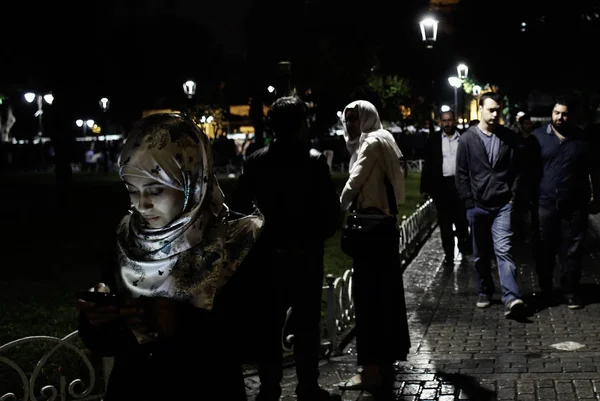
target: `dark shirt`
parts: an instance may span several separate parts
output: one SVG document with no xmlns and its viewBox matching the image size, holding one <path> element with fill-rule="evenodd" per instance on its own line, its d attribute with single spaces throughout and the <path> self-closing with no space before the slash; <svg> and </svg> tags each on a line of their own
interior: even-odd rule
<svg viewBox="0 0 600 401">
<path fill-rule="evenodd" d="M 591 194 L 589 175 L 595 165 L 591 159 L 592 153 L 589 149 L 589 144 L 585 137 L 584 132 L 576 127 L 570 127 L 560 134 L 566 137 L 562 142 L 552 129 L 551 123 L 532 131 L 532 135 L 536 141 L 532 148 L 532 173 L 534 196 L 539 201 L 539 205 L 546 208 L 555 210 L 566 209 L 575 209 L 587 206 L 590 200 Z"/>
</svg>

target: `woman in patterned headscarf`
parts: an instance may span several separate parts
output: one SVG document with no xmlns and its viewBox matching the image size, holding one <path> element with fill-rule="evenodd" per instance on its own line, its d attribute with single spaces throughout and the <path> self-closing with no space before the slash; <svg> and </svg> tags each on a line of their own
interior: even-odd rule
<svg viewBox="0 0 600 401">
<path fill-rule="evenodd" d="M 221 399 L 246 400 L 245 390 L 240 366 L 228 350 L 231 345 L 223 343 L 225 324 L 219 311 L 219 296 L 242 263 L 255 243 L 263 224 L 262 215 L 234 217 L 225 204 L 222 192 L 212 171 L 212 161 L 209 139 L 193 122 L 176 114 L 155 114 L 142 119 L 128 136 L 119 160 L 119 173 L 130 195 L 133 210 L 121 220 L 117 230 L 118 267 L 109 286 L 103 284 L 96 287 L 97 292 L 110 290 L 119 295 L 119 306 L 99 306 L 91 302 L 80 301 L 80 337 L 94 351 L 116 357 L 105 400 L 162 399 L 184 399 L 204 394 Z"/>
</svg>

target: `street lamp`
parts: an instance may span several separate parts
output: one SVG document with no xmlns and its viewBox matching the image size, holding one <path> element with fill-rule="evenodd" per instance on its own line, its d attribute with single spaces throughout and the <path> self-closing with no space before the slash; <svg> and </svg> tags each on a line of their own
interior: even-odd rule
<svg viewBox="0 0 600 401">
<path fill-rule="evenodd" d="M 433 48 L 434 43 L 437 39 L 437 34 L 439 21 L 431 17 L 426 17 L 419 22 L 422 39 L 422 41 L 426 43 L 426 48 Z"/>
<path fill-rule="evenodd" d="M 185 94 L 191 99 L 194 94 L 195 94 L 196 90 L 196 83 L 190 79 L 183 84 L 183 89 Z"/>
<path fill-rule="evenodd" d="M 39 95 L 32 92 L 28 92 L 23 95 L 25 99 L 28 103 L 32 103 L 35 100 L 37 100 L 38 109 L 34 115 L 38 118 L 38 123 L 39 127 L 38 136 L 43 136 L 43 125 L 42 121 L 43 109 L 43 103 L 44 101 L 51 106 L 54 100 L 54 96 L 50 93 L 43 95 Z"/>
<path fill-rule="evenodd" d="M 99 104 L 102 111 L 105 112 L 109 109 L 110 102 L 108 98 L 104 97 L 99 100 Z"/>
<path fill-rule="evenodd" d="M 90 119 L 87 120 L 77 119 L 75 122 L 78 128 L 83 128 L 83 129 L 84 136 L 88 128 L 91 129 L 93 129 L 95 122 L 94 120 Z"/>
<path fill-rule="evenodd" d="M 454 110 L 455 116 L 458 116 L 458 95 L 457 91 L 458 89 L 462 84 L 462 80 L 458 77 L 449 77 L 448 80 L 449 84 L 454 88 Z"/>
<path fill-rule="evenodd" d="M 452 109 L 447 105 L 442 105 L 441 107 L 441 111 L 442 113 L 447 112 L 448 112 Z"/>
<path fill-rule="evenodd" d="M 473 85 L 472 90 L 472 94 L 475 96 L 479 96 L 481 94 L 481 90 L 482 90 L 481 86 L 477 85 Z"/>
<path fill-rule="evenodd" d="M 467 78 L 468 74 L 468 66 L 463 63 L 462 63 L 457 66 L 457 71 L 458 77 L 459 79 L 464 81 Z"/>
</svg>

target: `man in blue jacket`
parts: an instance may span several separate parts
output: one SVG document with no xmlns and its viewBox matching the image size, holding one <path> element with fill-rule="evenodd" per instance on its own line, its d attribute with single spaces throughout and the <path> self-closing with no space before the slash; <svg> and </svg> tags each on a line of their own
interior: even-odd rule
<svg viewBox="0 0 600 401">
<path fill-rule="evenodd" d="M 499 123 L 502 99 L 498 93 L 488 92 L 481 96 L 479 106 L 481 117 L 479 124 L 471 127 L 462 135 L 458 145 L 456 168 L 456 181 L 460 199 L 464 202 L 473 240 L 473 258 L 479 281 L 479 295 L 476 306 L 480 308 L 489 308 L 495 288 L 490 266 L 492 255 L 496 255 L 505 313 L 506 317 L 517 318 L 523 316 L 524 306 L 516 280 L 516 267 L 513 259 L 511 237 L 511 213 L 515 195 L 518 191 L 520 174 L 519 155 L 519 143 L 515 133 Z"/>
<path fill-rule="evenodd" d="M 547 306 L 552 303 L 553 272 L 557 254 L 561 265 L 561 284 L 566 304 L 569 309 L 578 309 L 584 307 L 579 291 L 584 243 L 588 224 L 588 213 L 597 213 L 599 196 L 598 163 L 593 160 L 598 155 L 590 151 L 590 145 L 582 130 L 569 122 L 569 107 L 567 99 L 561 96 L 556 99 L 551 113 L 551 122 L 535 130 L 532 134 L 535 140 L 530 158 L 532 165 L 532 195 L 537 204 L 537 213 L 534 230 L 534 252 L 539 285 L 541 290 L 541 299 Z"/>
</svg>

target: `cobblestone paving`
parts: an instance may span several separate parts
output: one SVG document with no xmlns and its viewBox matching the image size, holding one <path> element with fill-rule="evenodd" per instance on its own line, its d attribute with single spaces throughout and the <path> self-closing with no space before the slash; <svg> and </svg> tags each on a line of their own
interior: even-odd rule
<svg viewBox="0 0 600 401">
<path fill-rule="evenodd" d="M 547 308 L 541 306 L 534 295 L 537 290 L 529 244 L 521 243 L 514 248 L 519 272 L 519 283 L 530 315 L 521 321 L 506 319 L 497 292 L 492 307 L 482 310 L 474 306 L 477 297 L 475 272 L 470 260 L 457 261 L 454 267 L 444 268 L 441 263 L 444 257 L 437 229 L 404 273 L 406 302 L 408 307 L 412 346 L 408 361 L 397 364 L 396 394 L 398 400 L 408 401 L 493 400 L 547 401 L 600 400 L 600 259 L 595 241 L 586 257 L 582 280 L 585 308 L 581 310 L 569 310 L 563 303 Z M 356 373 L 356 358 L 352 342 L 342 355 L 333 357 L 321 364 L 321 386 L 333 392 L 340 393 L 336 384 Z M 285 370 L 282 400 L 294 400 L 295 379 L 294 368 Z M 372 400 L 368 393 L 346 391 L 341 394 L 344 401 Z M 253 400 L 257 390 L 257 377 L 247 377 L 249 399 Z M 499 289 L 497 271 L 494 281 Z"/>
</svg>

